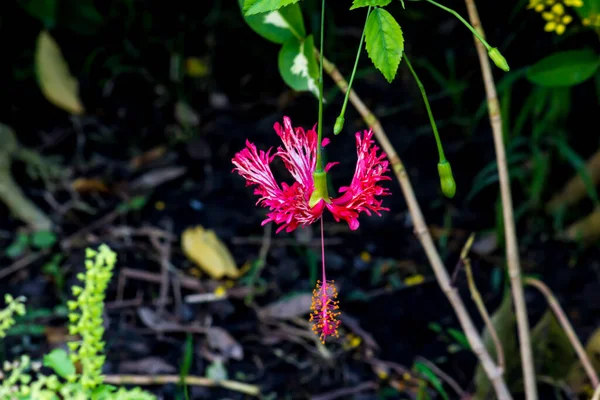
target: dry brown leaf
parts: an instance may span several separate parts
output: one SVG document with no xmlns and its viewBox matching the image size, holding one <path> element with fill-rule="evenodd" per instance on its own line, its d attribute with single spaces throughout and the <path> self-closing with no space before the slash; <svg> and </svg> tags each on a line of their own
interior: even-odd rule
<svg viewBox="0 0 600 400">
<path fill-rule="evenodd" d="M 566 230 L 563 235 L 566 239 L 575 240 L 581 240 L 588 243 L 593 242 L 600 238 L 600 207 L 588 215 L 569 226 Z"/>
<path fill-rule="evenodd" d="M 572 366 L 566 378 L 567 385 L 576 393 L 580 393 L 588 389 L 592 390 L 589 379 L 580 362 L 577 360 Z M 600 328 L 597 328 L 591 335 L 586 343 L 585 350 L 591 362 L 592 366 L 597 373 L 600 373 Z"/>
<path fill-rule="evenodd" d="M 242 346 L 224 329 L 219 327 L 210 327 L 207 332 L 207 338 L 209 346 L 214 349 L 218 349 L 220 351 L 221 355 L 227 358 L 232 358 L 236 360 L 242 360 L 244 355 Z"/>
<path fill-rule="evenodd" d="M 271 303 L 264 307 L 259 312 L 259 317 L 262 318 L 287 319 L 292 319 L 309 313 L 311 308 L 312 300 L 312 295 L 308 293 L 304 293 L 296 295 Z"/>
<path fill-rule="evenodd" d="M 173 365 L 169 364 L 159 357 L 151 357 L 153 356 L 133 361 L 124 361 L 119 364 L 119 373 L 152 375 L 165 374 L 172 374 L 177 372 L 177 368 Z"/>
<path fill-rule="evenodd" d="M 182 248 L 187 257 L 213 278 L 220 279 L 225 276 L 236 279 L 239 275 L 239 271 L 231 254 L 227 248 L 212 230 L 207 230 L 200 226 L 187 228 L 182 235 Z"/>
<path fill-rule="evenodd" d="M 130 168 L 136 170 L 142 167 L 160 159 L 167 153 L 167 148 L 164 146 L 159 146 L 151 149 L 131 159 L 129 163 Z"/>
<path fill-rule="evenodd" d="M 94 178 L 78 178 L 71 183 L 71 188 L 79 193 L 100 192 L 109 192 L 109 190 L 105 183 L 98 179 Z"/>
<path fill-rule="evenodd" d="M 53 38 L 47 31 L 43 30 L 38 36 L 35 57 L 35 66 L 38 79 L 38 83 L 43 94 L 50 102 L 72 114 L 79 115 L 83 114 L 84 108 L 79 97 L 79 86 L 77 81 L 71 74 L 59 47 Z"/>
</svg>

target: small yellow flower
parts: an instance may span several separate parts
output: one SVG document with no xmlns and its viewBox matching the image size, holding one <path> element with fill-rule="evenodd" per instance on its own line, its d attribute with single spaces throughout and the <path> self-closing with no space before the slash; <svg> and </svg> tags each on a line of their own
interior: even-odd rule
<svg viewBox="0 0 600 400">
<path fill-rule="evenodd" d="M 547 22 L 544 28 L 545 32 L 555 32 L 559 35 L 562 35 L 565 31 L 568 24 L 572 22 L 573 17 L 569 15 L 565 15 L 565 10 L 563 4 L 557 3 L 551 7 L 551 11 L 542 13 L 542 16 Z"/>
<path fill-rule="evenodd" d="M 567 6 L 571 7 L 575 7 L 578 8 L 583 6 L 583 1 L 581 0 L 564 0 L 564 4 Z"/>
</svg>

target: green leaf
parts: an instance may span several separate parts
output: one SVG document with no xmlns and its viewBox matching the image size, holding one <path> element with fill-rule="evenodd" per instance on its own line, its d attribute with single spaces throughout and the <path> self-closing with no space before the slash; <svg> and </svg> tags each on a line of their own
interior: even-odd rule
<svg viewBox="0 0 600 400">
<path fill-rule="evenodd" d="M 311 34 L 304 40 L 291 39 L 283 45 L 279 53 L 278 64 L 280 73 L 286 84 L 296 91 L 309 91 L 319 98 L 319 89 L 317 85 L 318 79 L 318 69 L 314 51 L 314 42 Z"/>
<path fill-rule="evenodd" d="M 404 41 L 401 28 L 390 13 L 380 8 L 375 8 L 369 16 L 366 26 L 366 49 L 375 67 L 381 71 L 387 81 L 391 83 L 395 76 L 403 54 L 404 46 Z"/>
<path fill-rule="evenodd" d="M 57 14 L 57 0 L 20 0 L 18 3 L 29 15 L 37 19 L 42 22 L 47 29 L 51 29 L 55 27 Z"/>
<path fill-rule="evenodd" d="M 245 0 L 243 10 L 246 16 L 273 11 L 277 10 L 285 6 L 296 3 L 300 0 Z"/>
<path fill-rule="evenodd" d="M 44 366 L 48 367 L 54 370 L 56 374 L 63 378 L 67 378 L 70 376 L 75 374 L 75 367 L 67 353 L 64 349 L 57 348 L 51 351 L 51 352 L 44 356 L 43 362 Z"/>
<path fill-rule="evenodd" d="M 63 26 L 77 33 L 84 35 L 94 35 L 104 23 L 104 18 L 98 11 L 93 0 L 77 0 L 75 1 L 59 1 L 58 19 L 57 23 L 59 26 Z"/>
<path fill-rule="evenodd" d="M 572 50 L 555 53 L 541 60 L 529 68 L 527 72 L 527 77 L 530 82 L 543 86 L 550 87 L 573 86 L 581 83 L 592 77 L 600 65 L 600 59 L 596 53 L 590 49 L 584 49 L 582 50 Z"/>
<path fill-rule="evenodd" d="M 596 191 L 595 186 L 586 167 L 586 163 L 580 155 L 571 148 L 564 138 L 560 137 L 557 137 L 550 141 L 557 149 L 561 155 L 567 160 L 580 176 L 583 182 L 589 197 L 593 202 L 595 206 L 600 206 L 600 200 Z"/>
<path fill-rule="evenodd" d="M 33 246 L 39 249 L 46 249 L 52 247 L 56 242 L 57 238 L 56 234 L 51 231 L 37 231 L 32 234 L 31 239 Z"/>
<path fill-rule="evenodd" d="M 27 248 L 29 244 L 29 236 L 25 233 L 17 233 L 17 235 L 13 241 L 4 252 L 6 256 L 12 259 L 16 258 L 23 254 Z"/>
<path fill-rule="evenodd" d="M 293 4 L 264 14 L 254 15 L 244 15 L 245 22 L 257 33 L 266 39 L 275 43 L 282 44 L 293 38 L 302 38 L 306 36 L 306 31 L 300 7 L 298 4 Z M 243 8 L 244 0 L 238 0 L 240 7 Z"/>
<path fill-rule="evenodd" d="M 377 6 L 381 7 L 386 6 L 390 3 L 391 3 L 391 0 L 354 0 L 352 5 L 350 9 L 351 10 L 362 7 L 373 6 Z"/>
<path fill-rule="evenodd" d="M 447 331 L 448 335 L 450 336 L 458 343 L 464 348 L 470 350 L 471 348 L 470 344 L 467 339 L 465 334 L 463 332 L 453 328 L 448 328 Z"/>
<path fill-rule="evenodd" d="M 425 378 L 445 400 L 449 400 L 449 398 L 443 387 L 443 383 L 437 376 L 430 367 L 425 364 L 421 362 L 416 362 L 414 366 L 414 370 L 423 375 Z"/>
</svg>

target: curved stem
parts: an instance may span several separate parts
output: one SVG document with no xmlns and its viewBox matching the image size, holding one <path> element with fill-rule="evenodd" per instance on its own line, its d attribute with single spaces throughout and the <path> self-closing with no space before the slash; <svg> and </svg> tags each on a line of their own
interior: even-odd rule
<svg viewBox="0 0 600 400">
<path fill-rule="evenodd" d="M 487 51 L 490 51 L 492 48 L 482 36 L 474 29 L 472 25 L 467 22 L 462 16 L 455 11 L 436 2 L 432 0 L 426 0 L 430 3 L 452 14 L 467 27 L 480 42 L 485 46 Z"/>
<path fill-rule="evenodd" d="M 345 95 L 344 100 L 340 114 L 342 117 L 345 113 L 349 97 L 350 90 L 352 86 L 362 50 L 363 42 L 364 42 L 367 23 L 370 13 L 372 9 L 372 6 L 368 6 L 367 14 L 360 41 L 355 61 L 352 73 L 350 79 L 348 83 L 348 89 Z M 322 61 L 321 64 L 322 66 Z"/>
<path fill-rule="evenodd" d="M 423 98 L 430 122 L 435 138 L 438 150 L 439 157 L 440 163 L 445 162 L 446 160 L 440 137 L 437 128 L 430 106 L 424 87 L 421 82 L 413 68 L 408 58 L 404 52 L 404 59 L 414 78 L 420 91 Z"/>
<path fill-rule="evenodd" d="M 502 375 L 502 371 L 496 366 L 485 346 L 464 304 L 457 291 L 452 285 L 447 271 L 436 248 L 417 200 L 408 175 L 401 160 L 396 152 L 379 121 L 355 92 L 351 89 L 350 101 L 359 113 L 367 125 L 372 128 L 377 140 L 386 154 L 403 192 L 414 226 L 415 234 L 423 247 L 436 277 L 438 284 L 448 299 L 454 310 L 474 353 L 479 359 L 486 374 L 492 383 L 498 400 L 508 400 L 512 399 Z M 347 83 L 335 65 L 323 57 L 324 68 L 339 88 L 344 92 L 348 89 Z"/>
<path fill-rule="evenodd" d="M 548 286 L 539 280 L 532 278 L 525 278 L 524 282 L 528 285 L 536 287 L 545 297 L 556 318 L 565 332 L 579 359 L 593 387 L 598 387 L 600 384 L 599 378 L 584 348 L 576 334 L 564 311 Z"/>
<path fill-rule="evenodd" d="M 529 323 L 521 274 L 521 270 L 510 184 L 503 133 L 501 113 L 489 58 L 481 41 L 476 40 L 475 44 L 479 59 L 487 98 L 489 118 L 492 130 L 496 155 L 502 204 L 506 250 L 506 259 L 517 323 L 525 391 L 527 400 L 537 400 L 538 396 L 532 348 L 531 344 Z M 478 37 L 483 36 L 483 32 L 474 0 L 465 0 L 467 7 L 470 21 L 479 31 Z"/>
</svg>

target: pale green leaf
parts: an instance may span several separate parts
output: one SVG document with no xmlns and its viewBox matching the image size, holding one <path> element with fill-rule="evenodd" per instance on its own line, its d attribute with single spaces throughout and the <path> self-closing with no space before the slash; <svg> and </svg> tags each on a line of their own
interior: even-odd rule
<svg viewBox="0 0 600 400">
<path fill-rule="evenodd" d="M 64 349 L 58 348 L 51 351 L 51 352 L 44 356 L 43 361 L 44 366 L 48 367 L 54 370 L 56 374 L 64 378 L 66 378 L 76 373 L 75 367 L 67 353 Z"/>
<path fill-rule="evenodd" d="M 375 8 L 369 16 L 366 26 L 366 47 L 368 54 L 376 68 L 380 70 L 388 82 L 392 82 L 395 76 L 403 54 L 404 46 L 404 41 L 401 28 L 390 13 L 380 8 Z"/>
<path fill-rule="evenodd" d="M 278 61 L 279 70 L 282 77 L 286 84 L 296 91 L 309 91 L 319 98 L 318 77 L 318 69 L 314 51 L 314 41 L 311 34 L 303 41 L 293 39 L 285 43 L 280 50 Z"/>
<path fill-rule="evenodd" d="M 377 6 L 381 7 L 386 6 L 390 3 L 391 3 L 391 0 L 354 0 L 352 5 L 350 9 L 351 10 L 362 7 L 373 6 Z"/>
<path fill-rule="evenodd" d="M 257 33 L 266 39 L 276 43 L 282 44 L 293 38 L 302 38 L 306 36 L 306 32 L 303 18 L 299 4 L 293 4 L 277 10 L 257 15 L 244 15 L 245 22 Z M 238 0 L 240 7 L 243 7 L 244 0 Z"/>
<path fill-rule="evenodd" d="M 547 87 L 564 87 L 573 86 L 581 83 L 592 77 L 600 65 L 600 58 L 592 49 L 584 49 L 582 50 L 571 50 L 555 53 L 541 60 L 529 68 L 527 72 L 527 77 L 530 82 Z"/>
<path fill-rule="evenodd" d="M 277 10 L 285 6 L 296 3 L 300 0 L 245 0 L 243 10 L 246 16 L 262 13 L 273 11 Z"/>
<path fill-rule="evenodd" d="M 35 57 L 35 67 L 40 88 L 45 97 L 53 104 L 73 114 L 78 115 L 84 113 L 84 108 L 79 97 L 79 86 L 77 81 L 71 74 L 59 47 L 50 34 L 46 31 L 42 31 L 38 36 Z"/>
</svg>

